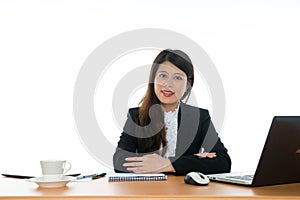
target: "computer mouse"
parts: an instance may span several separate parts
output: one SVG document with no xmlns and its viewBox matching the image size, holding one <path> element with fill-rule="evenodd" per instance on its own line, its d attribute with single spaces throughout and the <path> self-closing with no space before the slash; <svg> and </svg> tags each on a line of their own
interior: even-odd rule
<svg viewBox="0 0 300 200">
<path fill-rule="evenodd" d="M 184 181 L 186 184 L 190 184 L 194 185 L 203 186 L 208 185 L 209 181 L 210 182 L 209 178 L 205 175 L 199 172 L 191 172 L 189 173 L 185 176 Z"/>
</svg>

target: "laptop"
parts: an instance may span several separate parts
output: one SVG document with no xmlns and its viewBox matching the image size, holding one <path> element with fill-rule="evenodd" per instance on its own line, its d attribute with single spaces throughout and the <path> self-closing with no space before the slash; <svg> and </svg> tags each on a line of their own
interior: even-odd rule
<svg viewBox="0 0 300 200">
<path fill-rule="evenodd" d="M 293 183 L 300 182 L 300 116 L 275 116 L 272 121 L 272 122 L 258 165 L 254 173 L 233 173 L 211 174 L 206 175 L 211 180 L 250 186 L 256 187 L 257 186 L 263 186 L 279 184 Z"/>
</svg>

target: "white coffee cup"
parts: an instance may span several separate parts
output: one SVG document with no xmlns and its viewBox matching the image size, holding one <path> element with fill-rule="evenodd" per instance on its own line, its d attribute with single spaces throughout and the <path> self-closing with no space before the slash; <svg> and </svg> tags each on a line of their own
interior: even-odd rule
<svg viewBox="0 0 300 200">
<path fill-rule="evenodd" d="M 57 180 L 61 179 L 63 175 L 71 169 L 71 164 L 65 160 L 41 160 L 40 163 L 42 171 L 43 177 L 46 180 Z"/>
</svg>

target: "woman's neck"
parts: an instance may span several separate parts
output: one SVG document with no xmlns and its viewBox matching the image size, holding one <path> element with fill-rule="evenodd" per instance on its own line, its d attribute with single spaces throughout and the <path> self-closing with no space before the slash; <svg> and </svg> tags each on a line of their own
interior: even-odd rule
<svg viewBox="0 0 300 200">
<path fill-rule="evenodd" d="M 177 109 L 179 105 L 179 102 L 175 103 L 177 104 L 162 104 L 163 108 L 165 112 L 173 111 Z"/>
</svg>

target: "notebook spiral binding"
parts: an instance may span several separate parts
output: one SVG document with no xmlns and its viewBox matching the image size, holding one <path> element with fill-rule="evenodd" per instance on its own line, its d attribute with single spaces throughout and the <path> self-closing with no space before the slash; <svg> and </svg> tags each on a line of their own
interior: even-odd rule
<svg viewBox="0 0 300 200">
<path fill-rule="evenodd" d="M 160 181 L 167 180 L 167 176 L 166 175 L 163 175 L 159 176 L 115 176 L 109 177 L 109 181 L 113 182 L 128 181 Z"/>
</svg>

